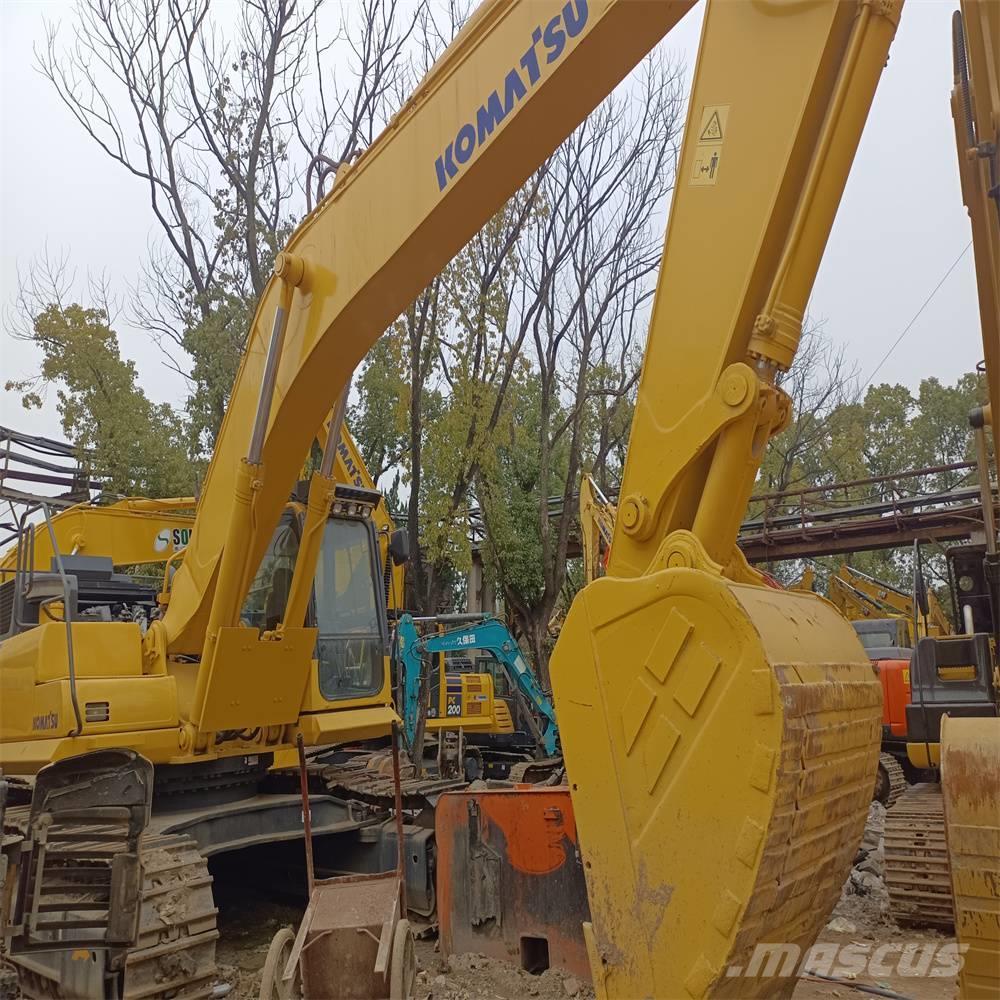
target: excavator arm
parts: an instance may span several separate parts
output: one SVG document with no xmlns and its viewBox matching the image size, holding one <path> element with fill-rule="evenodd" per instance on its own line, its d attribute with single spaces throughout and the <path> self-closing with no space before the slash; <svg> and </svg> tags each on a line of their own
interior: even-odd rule
<svg viewBox="0 0 1000 1000">
<path fill-rule="evenodd" d="M 189 543 L 194 520 L 192 513 L 196 505 L 195 498 L 163 499 L 127 498 L 108 505 L 81 503 L 53 515 L 51 521 L 60 555 L 96 555 L 111 558 L 115 566 L 162 562 Z M 48 571 L 54 551 L 48 532 L 43 528 L 35 531 L 32 556 L 34 569 Z M 11 577 L 16 569 L 19 545 L 14 545 L 0 556 L 0 582 Z"/>
<path fill-rule="evenodd" d="M 340 168 L 333 188 L 291 236 L 262 295 L 205 482 L 192 543 L 175 582 L 162 634 L 149 639 L 151 648 L 173 654 L 203 654 L 205 672 L 214 674 L 219 629 L 234 625 L 241 596 L 262 555 L 313 434 L 372 343 L 483 224 L 693 4 L 691 0 L 573 0 L 541 3 L 524 0 L 489 0 L 479 8 L 380 137 L 354 164 Z M 200 687 L 192 713 L 201 714 L 207 692 Z"/>
<path fill-rule="evenodd" d="M 836 901 L 865 820 L 876 768 L 882 695 L 856 633 L 829 603 L 816 595 L 768 588 L 737 551 L 737 534 L 767 441 L 786 425 L 791 409 L 774 376 L 793 362 L 808 297 L 899 17 L 900 2 L 790 2 L 708 3 L 621 489 L 608 573 L 576 595 L 550 663 L 563 748 L 585 867 L 592 920 L 584 929 L 597 996 L 788 996 L 796 980 L 753 958 L 758 942 L 780 942 L 792 951 L 808 949 Z"/>
</svg>

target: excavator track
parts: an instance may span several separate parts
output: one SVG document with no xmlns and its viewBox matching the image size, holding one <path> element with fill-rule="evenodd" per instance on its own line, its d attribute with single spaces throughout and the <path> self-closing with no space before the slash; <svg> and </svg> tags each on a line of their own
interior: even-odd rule
<svg viewBox="0 0 1000 1000">
<path fill-rule="evenodd" d="M 136 945 L 126 956 L 124 994 L 125 1000 L 193 1000 L 210 997 L 217 974 L 215 951 L 218 935 L 211 877 L 206 862 L 192 839 L 181 836 L 154 836 L 145 838 L 142 845 L 144 882 L 139 934 Z M 28 956 L 16 958 L 22 995 L 27 1000 L 38 1000 L 87 995 L 64 987 L 68 978 L 59 966 L 43 961 L 45 956 Z"/>
<path fill-rule="evenodd" d="M 885 875 L 888 892 L 890 913 L 898 924 L 911 926 L 935 926 L 949 931 L 954 925 L 953 901 L 945 829 L 944 807 L 940 784 L 919 784 L 908 788 L 886 815 L 884 831 Z"/>
<path fill-rule="evenodd" d="M 890 754 L 883 752 L 879 756 L 879 761 L 873 798 L 888 809 L 892 808 L 906 789 L 907 785 L 905 775 L 901 765 L 895 757 Z"/>
<path fill-rule="evenodd" d="M 562 757 L 552 757 L 539 760 L 528 760 L 512 765 L 509 772 L 508 780 L 513 783 L 527 783 L 531 784 L 550 783 L 559 779 L 560 772 L 563 772 L 564 766 Z"/>
<path fill-rule="evenodd" d="M 210 997 L 217 973 L 215 951 L 219 935 L 216 925 L 217 910 L 213 901 L 212 880 L 206 861 L 191 838 L 166 835 L 147 838 L 143 845 L 144 887 L 138 942 L 126 959 L 125 996 L 128 1000 L 190 1000 Z"/>
</svg>

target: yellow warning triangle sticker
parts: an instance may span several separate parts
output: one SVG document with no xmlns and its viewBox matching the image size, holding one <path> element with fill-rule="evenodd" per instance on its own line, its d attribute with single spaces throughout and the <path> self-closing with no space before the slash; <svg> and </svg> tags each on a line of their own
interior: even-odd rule
<svg viewBox="0 0 1000 1000">
<path fill-rule="evenodd" d="M 700 136 L 699 141 L 721 141 L 723 137 L 722 128 L 718 111 L 715 111 L 704 128 Z"/>
</svg>

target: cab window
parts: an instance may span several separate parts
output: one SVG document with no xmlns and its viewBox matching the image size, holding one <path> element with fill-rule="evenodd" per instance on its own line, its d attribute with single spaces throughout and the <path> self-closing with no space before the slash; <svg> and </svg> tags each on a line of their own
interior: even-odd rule
<svg viewBox="0 0 1000 1000">
<path fill-rule="evenodd" d="M 275 531 L 252 583 L 241 613 L 242 622 L 261 631 L 274 630 L 283 619 L 299 544 L 298 537 L 290 520 L 283 520 Z"/>
<path fill-rule="evenodd" d="M 377 588 L 376 561 L 373 556 L 372 537 L 367 524 L 361 521 L 334 518 L 327 521 L 315 578 L 315 610 L 319 634 L 317 648 L 320 692 L 325 699 L 333 701 L 374 695 L 382 688 L 384 669 L 384 646 Z"/>
</svg>

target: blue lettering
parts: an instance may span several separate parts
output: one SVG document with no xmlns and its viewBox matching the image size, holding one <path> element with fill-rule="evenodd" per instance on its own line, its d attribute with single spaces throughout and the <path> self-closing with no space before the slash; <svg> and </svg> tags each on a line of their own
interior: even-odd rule
<svg viewBox="0 0 1000 1000">
<path fill-rule="evenodd" d="M 576 13 L 574 18 L 572 0 L 568 0 L 563 9 L 563 17 L 566 27 L 566 31 L 570 38 L 576 38 L 586 24 L 589 13 L 587 0 L 575 0 L 576 6 Z"/>
<path fill-rule="evenodd" d="M 516 103 L 526 96 L 527 90 L 516 68 L 510 70 L 505 79 L 504 88 L 505 89 L 504 108 L 505 115 L 510 113 Z"/>
<path fill-rule="evenodd" d="M 478 144 L 483 144 L 494 129 L 506 116 L 497 92 L 493 91 L 485 104 L 479 107 L 477 114 Z"/>
<path fill-rule="evenodd" d="M 453 160 L 453 147 L 450 143 L 444 152 L 443 161 L 440 156 L 436 162 L 436 168 L 439 186 L 439 190 L 444 190 L 449 180 L 457 175 L 458 169 Z"/>
<path fill-rule="evenodd" d="M 548 51 L 546 63 L 550 64 L 560 58 L 564 50 L 566 42 L 566 36 L 560 26 L 561 16 L 557 15 L 551 19 L 546 26 L 543 37 L 544 43 Z"/>
<path fill-rule="evenodd" d="M 537 27 L 533 33 L 532 37 L 533 45 L 525 52 L 520 61 L 520 66 L 527 72 L 531 85 L 534 86 L 538 81 L 540 77 L 540 70 L 538 56 L 535 47 L 541 40 L 541 30 Z"/>
<path fill-rule="evenodd" d="M 435 161 L 435 171 L 439 189 L 443 191 L 459 171 L 459 167 L 470 160 L 475 149 L 487 141 L 497 127 L 527 94 L 528 88 L 516 66 L 505 75 L 502 104 L 499 91 L 495 89 L 477 110 L 475 122 L 468 122 L 462 125 L 455 138 Z M 543 43 L 546 50 L 546 64 L 551 64 L 560 58 L 566 49 L 567 38 L 578 38 L 589 18 L 589 0 L 567 0 L 560 14 L 553 17 L 543 28 L 536 26 L 532 32 L 532 43 L 519 60 L 519 66 L 527 76 L 528 84 L 533 87 L 542 79 L 537 46 Z"/>
<path fill-rule="evenodd" d="M 475 129 L 472 125 L 467 123 L 458 132 L 454 145 L 455 153 L 455 157 L 459 164 L 464 164 L 469 160 L 476 145 L 476 133 Z"/>
</svg>

